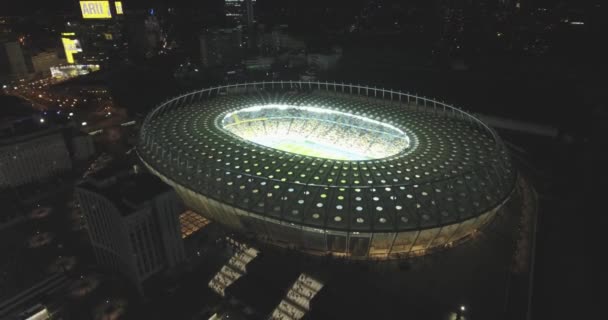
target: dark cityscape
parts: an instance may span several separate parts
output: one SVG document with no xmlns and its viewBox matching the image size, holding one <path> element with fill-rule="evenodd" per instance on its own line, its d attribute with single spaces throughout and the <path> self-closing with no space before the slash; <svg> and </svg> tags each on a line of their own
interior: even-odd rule
<svg viewBox="0 0 608 320">
<path fill-rule="evenodd" d="M 608 190 L 608 3 L 599 0 L 78 0 L 2 0 L 0 11 L 0 319 L 116 320 L 121 319 L 255 320 L 398 319 L 481 320 L 599 319 L 608 282 L 601 236 L 606 217 L 603 200 Z"/>
</svg>

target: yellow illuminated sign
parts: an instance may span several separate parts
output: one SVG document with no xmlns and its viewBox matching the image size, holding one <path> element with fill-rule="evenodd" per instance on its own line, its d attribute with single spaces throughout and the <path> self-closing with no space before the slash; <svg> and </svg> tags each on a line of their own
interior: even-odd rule
<svg viewBox="0 0 608 320">
<path fill-rule="evenodd" d="M 75 36 L 75 33 L 73 32 L 64 32 L 60 34 L 63 36 Z"/>
<path fill-rule="evenodd" d="M 75 62 L 74 59 L 73 54 L 75 53 L 82 52 L 79 41 L 76 39 L 62 38 L 62 42 L 63 44 L 67 62 L 71 64 Z"/>
<path fill-rule="evenodd" d="M 116 12 L 117 15 L 121 15 L 123 14 L 123 10 L 122 3 L 121 1 L 116 1 L 114 2 L 115 6 Z"/>
<path fill-rule="evenodd" d="M 111 40 L 113 39 L 113 35 L 109 33 L 105 33 L 103 34 L 105 39 L 107 40 Z"/>
<path fill-rule="evenodd" d="M 84 19 L 107 19 L 112 18 L 109 1 L 80 1 L 81 12 Z"/>
</svg>

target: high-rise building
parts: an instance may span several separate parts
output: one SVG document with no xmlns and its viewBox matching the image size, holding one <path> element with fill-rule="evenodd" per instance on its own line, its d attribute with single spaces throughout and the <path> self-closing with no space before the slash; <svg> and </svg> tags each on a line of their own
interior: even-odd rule
<svg viewBox="0 0 608 320">
<path fill-rule="evenodd" d="M 199 37 L 200 47 L 201 63 L 206 67 L 213 67 L 223 65 L 228 65 L 240 63 L 242 56 L 242 40 L 243 42 L 242 31 L 240 28 L 234 28 L 230 29 L 214 29 L 208 30 Z"/>
<path fill-rule="evenodd" d="M 3 77 L 9 79 L 21 78 L 27 76 L 29 72 L 23 50 L 20 43 L 15 40 L 4 38 L 6 39 L 0 39 L 0 78 Z"/>
<path fill-rule="evenodd" d="M 254 5 L 256 2 L 256 0 L 225 0 L 224 11 L 225 9 L 225 15 L 229 23 L 230 23 L 234 26 L 243 25 L 251 26 L 255 22 L 254 11 Z"/>
<path fill-rule="evenodd" d="M 154 56 L 160 47 L 162 34 L 159 19 L 154 15 L 147 14 L 130 18 L 128 28 L 129 32 L 130 52 L 131 56 L 144 57 Z"/>
<path fill-rule="evenodd" d="M 139 173 L 129 170 L 116 173 L 101 172 L 92 175 L 76 187 L 75 198 L 86 219 L 88 233 L 99 265 L 124 275 L 132 282 L 139 292 L 143 294 L 143 282 L 152 276 L 164 271 L 169 271 L 185 259 L 185 254 L 178 214 L 184 211 L 183 204 L 174 191 L 159 179 L 148 173 Z"/>
<path fill-rule="evenodd" d="M 254 8 L 253 3 L 254 5 L 255 0 L 245 0 L 246 12 L 246 18 L 247 26 L 251 26 L 255 21 L 254 14 Z"/>
</svg>

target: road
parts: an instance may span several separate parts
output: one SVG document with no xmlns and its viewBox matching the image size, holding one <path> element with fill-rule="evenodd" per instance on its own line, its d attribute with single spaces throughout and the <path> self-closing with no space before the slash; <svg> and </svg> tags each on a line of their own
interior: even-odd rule
<svg viewBox="0 0 608 320">
<path fill-rule="evenodd" d="M 63 116 L 76 122 L 84 131 L 88 132 L 119 125 L 124 122 L 128 121 L 128 116 L 126 110 L 115 105 L 108 90 L 102 87 L 93 89 L 82 89 L 77 85 L 73 88 L 68 86 L 58 91 L 57 86 L 66 80 L 51 78 L 44 78 L 30 81 L 21 81 L 17 83 L 4 86 L 3 91 L 8 95 L 16 96 L 29 102 L 34 110 L 41 112 L 43 117 L 49 113 L 54 113 L 59 116 Z"/>
</svg>

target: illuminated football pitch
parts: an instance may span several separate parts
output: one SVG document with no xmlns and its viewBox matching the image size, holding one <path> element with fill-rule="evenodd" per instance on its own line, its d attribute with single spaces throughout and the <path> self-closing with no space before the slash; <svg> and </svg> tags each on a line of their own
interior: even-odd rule
<svg viewBox="0 0 608 320">
<path fill-rule="evenodd" d="M 251 139 L 253 142 L 279 150 L 306 156 L 330 159 L 351 161 L 356 160 L 366 160 L 371 159 L 364 155 L 332 145 L 304 139 L 282 138 L 275 137 L 275 138 L 262 137 L 255 139 Z"/>
</svg>

